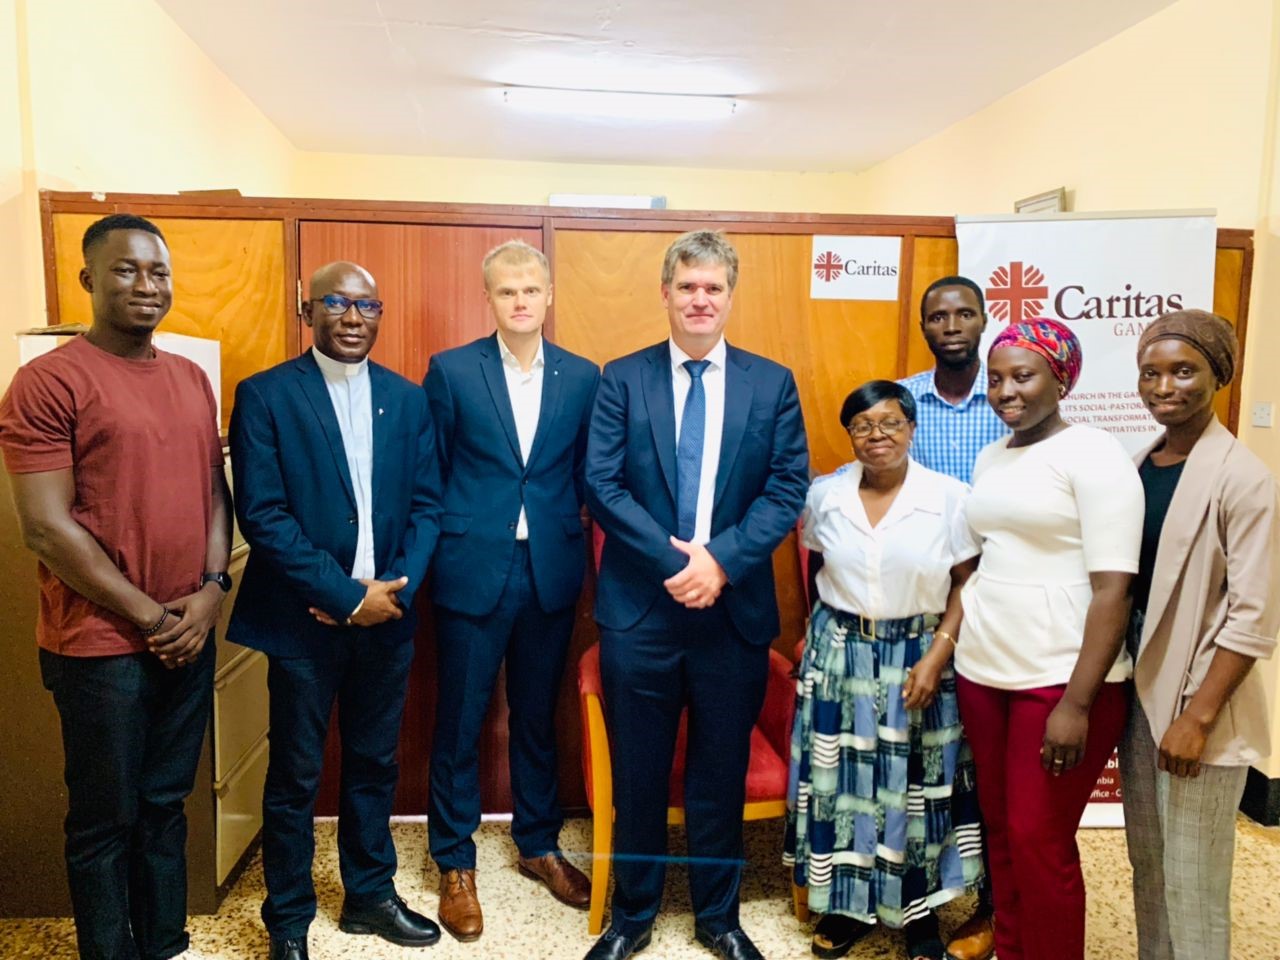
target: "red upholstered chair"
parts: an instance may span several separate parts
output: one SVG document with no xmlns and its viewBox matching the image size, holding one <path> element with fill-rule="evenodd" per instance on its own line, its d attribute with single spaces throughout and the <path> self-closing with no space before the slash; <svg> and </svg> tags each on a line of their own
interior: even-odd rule
<svg viewBox="0 0 1280 960">
<path fill-rule="evenodd" d="M 592 935 L 601 933 L 611 862 L 613 823 L 613 789 L 612 764 L 600 675 L 600 651 L 597 643 L 585 651 L 578 664 L 578 683 L 583 734 L 583 765 L 588 801 L 593 814 L 593 860 L 589 931 Z M 752 735 L 743 820 L 779 817 L 785 815 L 791 728 L 795 693 L 790 660 L 771 649 L 765 700 Z M 668 790 L 668 823 L 684 823 L 683 794 L 687 715 L 682 714 Z M 597 568 L 604 537 L 596 526 L 593 536 Z"/>
</svg>

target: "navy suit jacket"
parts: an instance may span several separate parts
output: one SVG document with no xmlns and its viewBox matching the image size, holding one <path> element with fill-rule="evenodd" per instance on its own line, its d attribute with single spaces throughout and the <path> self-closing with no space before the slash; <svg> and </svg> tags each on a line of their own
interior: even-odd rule
<svg viewBox="0 0 1280 960">
<path fill-rule="evenodd" d="M 595 618 L 606 629 L 625 630 L 635 625 L 666 592 L 662 582 L 687 566 L 687 556 L 670 545 L 668 537 L 677 530 L 675 417 L 669 344 L 665 341 L 605 365 L 591 420 L 586 463 L 587 502 L 606 535 L 597 590 Z M 809 481 L 807 443 L 795 381 L 787 367 L 728 345 L 726 358 L 725 411 L 708 549 L 724 570 L 729 581 L 720 597 L 735 627 L 749 643 L 767 644 L 778 634 L 779 624 L 771 554 L 793 528 L 802 510 Z"/>
<path fill-rule="evenodd" d="M 341 623 L 356 609 L 367 589 L 351 576 L 357 541 L 356 502 L 341 433 L 322 372 L 310 351 L 240 382 L 231 421 L 230 440 L 237 520 L 251 549 L 227 633 L 232 641 L 279 656 L 321 655 L 356 628 L 324 627 L 307 610 L 316 606 Z M 413 597 L 425 578 L 438 535 L 439 479 L 430 412 L 420 387 L 372 361 L 369 368 L 373 424 L 372 505 L 375 564 L 379 580 L 409 579 L 398 595 L 405 617 L 363 630 L 366 637 L 388 643 L 411 640 L 414 627 Z"/>
<path fill-rule="evenodd" d="M 535 590 L 541 607 L 549 613 L 577 603 L 586 566 L 580 509 L 583 501 L 582 474 L 588 421 L 599 377 L 597 366 L 544 340 L 544 368 L 540 415 L 527 464 L 522 456 L 496 333 L 466 345 L 433 356 L 424 383 L 435 426 L 443 489 L 443 515 L 432 589 L 434 603 L 471 616 L 484 616 L 496 608 L 507 580 L 521 505 L 525 506 Z"/>
</svg>

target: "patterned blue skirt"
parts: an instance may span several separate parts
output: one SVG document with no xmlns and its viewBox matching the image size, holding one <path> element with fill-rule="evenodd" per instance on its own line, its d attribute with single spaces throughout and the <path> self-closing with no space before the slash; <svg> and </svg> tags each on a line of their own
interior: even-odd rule
<svg viewBox="0 0 1280 960">
<path fill-rule="evenodd" d="M 972 756 L 960 725 L 953 670 L 947 666 L 934 701 L 924 710 L 905 710 L 901 690 L 908 671 L 931 646 L 936 616 L 878 621 L 873 624 L 818 602 L 811 617 L 805 651 L 798 668 L 796 712 L 792 735 L 784 863 L 793 867 L 795 884 L 808 887 L 808 905 L 814 912 L 839 914 L 899 928 L 975 887 L 982 876 L 981 841 Z"/>
</svg>

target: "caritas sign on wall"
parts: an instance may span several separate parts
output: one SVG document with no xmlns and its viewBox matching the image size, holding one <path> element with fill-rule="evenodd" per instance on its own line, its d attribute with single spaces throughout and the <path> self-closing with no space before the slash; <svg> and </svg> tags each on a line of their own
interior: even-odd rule
<svg viewBox="0 0 1280 960">
<path fill-rule="evenodd" d="M 861 236 L 814 236 L 812 246 L 811 299 L 897 301 L 899 288 L 901 237 Z"/>
<path fill-rule="evenodd" d="M 1066 322 L 1080 339 L 1084 357 L 1080 381 L 1061 406 L 1067 421 L 1092 425 L 1113 432 L 1133 454 L 1153 440 L 1159 430 L 1137 396 L 1136 348 L 1139 335 L 1152 320 L 1166 312 L 1185 308 L 1212 310 L 1216 238 L 1214 213 L 1198 211 L 1192 214 L 1052 214 L 1036 216 L 956 217 L 960 272 L 983 287 L 988 317 L 982 355 L 1004 325 L 1041 316 Z"/>
</svg>

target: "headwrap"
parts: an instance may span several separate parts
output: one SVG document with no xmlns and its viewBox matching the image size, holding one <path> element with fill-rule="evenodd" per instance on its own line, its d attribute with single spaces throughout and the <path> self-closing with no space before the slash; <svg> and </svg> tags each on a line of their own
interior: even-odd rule
<svg viewBox="0 0 1280 960">
<path fill-rule="evenodd" d="M 997 349 L 1003 347 L 1017 347 L 1034 351 L 1045 358 L 1053 375 L 1068 392 L 1074 387 L 1081 373 L 1083 356 L 1080 342 L 1070 328 L 1053 319 L 1038 318 L 1023 322 L 1010 324 L 997 335 L 988 352 L 988 357 Z"/>
<path fill-rule="evenodd" d="M 1151 323 L 1140 336 L 1138 342 L 1139 359 L 1149 344 L 1159 340 L 1174 339 L 1188 343 L 1204 355 L 1217 379 L 1219 387 L 1227 386 L 1234 377 L 1239 349 L 1235 332 L 1226 320 L 1214 314 L 1200 310 L 1183 310 L 1163 315 Z"/>
</svg>

